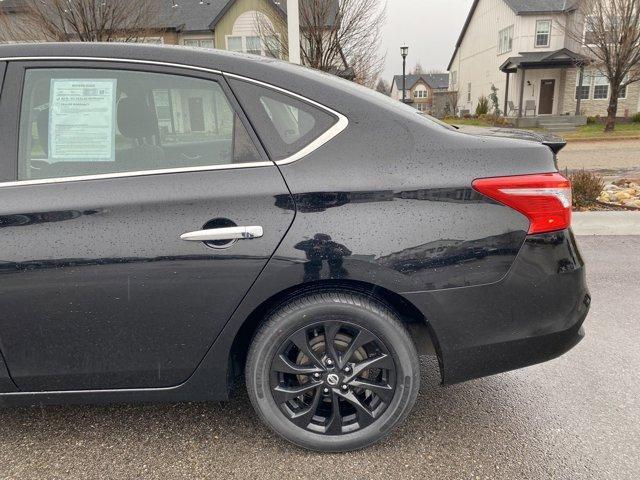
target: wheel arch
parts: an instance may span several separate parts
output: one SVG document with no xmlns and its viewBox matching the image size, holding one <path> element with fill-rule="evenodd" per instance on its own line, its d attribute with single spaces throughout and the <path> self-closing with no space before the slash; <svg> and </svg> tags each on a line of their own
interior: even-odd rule
<svg viewBox="0 0 640 480">
<path fill-rule="evenodd" d="M 236 378 L 242 374 L 251 342 L 257 330 L 270 313 L 284 303 L 298 296 L 321 290 L 332 290 L 337 289 L 371 296 L 384 303 L 398 314 L 407 329 L 419 353 L 435 353 L 438 359 L 440 377 L 443 378 L 443 366 L 437 337 L 428 320 L 421 311 L 405 298 L 399 294 L 378 285 L 358 280 L 322 280 L 296 285 L 274 294 L 259 305 L 249 314 L 236 333 L 229 352 L 228 365 L 230 389 Z"/>
</svg>

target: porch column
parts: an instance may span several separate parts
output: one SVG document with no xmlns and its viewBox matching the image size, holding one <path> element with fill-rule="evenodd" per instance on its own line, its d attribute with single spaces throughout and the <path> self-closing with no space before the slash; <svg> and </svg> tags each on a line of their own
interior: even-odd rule
<svg viewBox="0 0 640 480">
<path fill-rule="evenodd" d="M 505 92 L 504 105 L 504 109 L 503 111 L 505 118 L 508 114 L 508 102 L 509 88 L 510 74 L 508 70 L 506 73 L 506 83 Z"/>
<path fill-rule="evenodd" d="M 519 93 L 519 104 L 518 117 L 522 117 L 523 111 L 523 99 L 525 80 L 525 74 L 526 70 L 522 67 L 521 72 L 520 90 Z"/>
<path fill-rule="evenodd" d="M 584 71 L 584 66 L 580 64 L 578 86 L 576 90 L 577 97 L 576 102 L 576 110 L 575 115 L 578 116 L 581 114 L 581 95 L 583 83 Z"/>
</svg>

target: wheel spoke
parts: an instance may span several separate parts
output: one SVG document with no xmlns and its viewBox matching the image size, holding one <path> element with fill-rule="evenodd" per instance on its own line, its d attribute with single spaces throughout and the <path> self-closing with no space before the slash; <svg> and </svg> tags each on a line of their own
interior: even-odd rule
<svg viewBox="0 0 640 480">
<path fill-rule="evenodd" d="M 322 382 L 310 382 L 302 386 L 286 387 L 279 385 L 273 388 L 274 398 L 278 404 L 284 403 L 294 398 L 298 397 L 302 395 L 308 391 L 318 387 Z"/>
<path fill-rule="evenodd" d="M 327 423 L 325 431 L 326 434 L 340 434 L 342 431 L 342 418 L 340 414 L 339 401 L 339 396 L 334 392 L 332 392 L 332 411 Z"/>
<path fill-rule="evenodd" d="M 337 322 L 327 322 L 324 324 L 324 328 L 325 344 L 326 354 L 333 360 L 335 364 L 338 364 L 339 358 L 335 348 L 335 338 L 340 328 L 340 324 Z"/>
<path fill-rule="evenodd" d="M 356 412 L 357 410 L 358 422 L 361 429 L 365 427 L 373 422 L 375 418 L 372 413 L 358 398 L 353 392 L 349 391 L 350 392 L 341 392 L 338 394 L 356 408 Z"/>
<path fill-rule="evenodd" d="M 380 384 L 374 383 L 360 379 L 355 379 L 348 383 L 352 388 L 360 388 L 371 391 L 377 395 L 384 403 L 389 404 L 393 396 L 394 390 L 390 385 L 384 384 Z"/>
<path fill-rule="evenodd" d="M 346 381 L 350 381 L 354 378 L 358 376 L 363 372 L 367 370 L 372 368 L 376 368 L 393 369 L 394 367 L 393 360 L 389 355 L 385 354 L 380 354 L 380 355 L 365 360 L 354 365 L 352 373 Z"/>
<path fill-rule="evenodd" d="M 273 370 L 279 372 L 292 374 L 299 375 L 309 375 L 315 373 L 322 373 L 322 369 L 314 365 L 297 365 L 293 363 L 283 355 L 279 354 L 274 360 L 272 366 Z"/>
<path fill-rule="evenodd" d="M 313 350 L 310 347 L 308 342 L 306 330 L 302 329 L 297 332 L 290 337 L 291 340 L 294 344 L 303 354 L 309 358 L 311 363 L 317 366 L 321 365 L 320 361 Z"/>
<path fill-rule="evenodd" d="M 300 412 L 298 412 L 291 417 L 292 422 L 302 428 L 306 428 L 315 414 L 321 397 L 321 389 L 317 388 L 312 402 L 310 406 L 306 409 Z"/>
<path fill-rule="evenodd" d="M 351 358 L 357 349 L 376 339 L 372 335 L 365 331 L 360 330 L 352 340 L 347 349 L 343 355 L 339 360 L 339 367 L 342 368 L 349 362 Z"/>
</svg>

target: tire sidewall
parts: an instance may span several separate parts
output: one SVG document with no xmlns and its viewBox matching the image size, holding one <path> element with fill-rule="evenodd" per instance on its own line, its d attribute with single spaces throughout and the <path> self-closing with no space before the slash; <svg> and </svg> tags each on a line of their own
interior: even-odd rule
<svg viewBox="0 0 640 480">
<path fill-rule="evenodd" d="M 414 403 L 419 385 L 419 375 L 415 347 L 402 326 L 396 319 L 353 304 L 329 302 L 314 302 L 280 315 L 276 312 L 265 326 L 259 342 L 251 352 L 247 370 L 247 385 L 252 403 L 267 425 L 286 439 L 302 447 L 326 451 L 344 451 L 362 448 L 379 440 L 389 433 L 392 428 L 404 418 Z M 396 392 L 391 403 L 376 421 L 363 429 L 350 433 L 337 436 L 327 436 L 305 430 L 293 424 L 282 412 L 271 395 L 270 378 L 271 362 L 285 340 L 292 334 L 301 328 L 329 319 L 347 322 L 366 328 L 384 342 L 396 365 Z"/>
</svg>

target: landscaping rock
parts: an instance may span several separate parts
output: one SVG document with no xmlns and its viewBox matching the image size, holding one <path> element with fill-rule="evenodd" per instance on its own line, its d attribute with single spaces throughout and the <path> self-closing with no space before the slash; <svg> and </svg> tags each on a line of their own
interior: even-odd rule
<svg viewBox="0 0 640 480">
<path fill-rule="evenodd" d="M 622 206 L 631 209 L 640 209 L 640 180 L 636 179 L 621 179 L 605 185 L 597 201 L 602 203 Z"/>
</svg>

